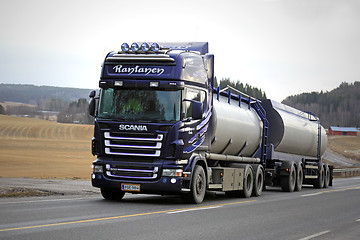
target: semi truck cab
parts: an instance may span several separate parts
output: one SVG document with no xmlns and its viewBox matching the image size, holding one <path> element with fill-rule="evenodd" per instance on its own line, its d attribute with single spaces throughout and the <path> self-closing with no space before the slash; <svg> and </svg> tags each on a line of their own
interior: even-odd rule
<svg viewBox="0 0 360 240">
<path fill-rule="evenodd" d="M 97 159 L 93 164 L 92 185 L 100 188 L 105 198 L 121 198 L 125 192 L 140 193 L 177 194 L 190 192 L 189 186 L 193 169 L 199 159 L 194 160 L 191 156 L 198 148 L 207 149 L 208 145 L 205 140 L 210 120 L 212 103 L 213 63 L 213 55 L 207 54 L 208 43 L 179 43 L 170 45 L 165 43 L 151 45 L 134 43 L 131 47 L 126 44 L 122 44 L 122 50 L 118 52 L 112 52 L 107 55 L 103 64 L 99 84 L 100 92 L 97 96 L 95 92 L 90 93 L 90 114 L 95 117 L 94 137 L 92 141 L 92 154 L 97 155 Z M 207 168 L 204 159 L 201 164 Z"/>
</svg>

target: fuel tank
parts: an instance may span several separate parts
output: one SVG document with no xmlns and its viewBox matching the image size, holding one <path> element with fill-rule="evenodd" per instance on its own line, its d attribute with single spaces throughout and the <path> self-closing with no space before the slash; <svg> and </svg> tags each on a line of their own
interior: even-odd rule
<svg viewBox="0 0 360 240">
<path fill-rule="evenodd" d="M 213 109 L 212 124 L 214 129 L 213 134 L 211 148 L 211 153 L 232 155 L 237 156 L 244 156 L 248 157 L 254 155 L 261 143 L 262 123 L 254 109 L 248 107 L 248 104 L 242 102 L 239 107 L 239 101 L 232 99 L 228 103 L 228 97 L 219 95 L 219 101 L 214 95 L 213 104 Z"/>
<path fill-rule="evenodd" d="M 317 157 L 318 134 L 321 136 L 320 149 L 319 153 L 321 157 L 326 150 L 327 142 L 327 138 L 325 130 L 320 124 L 314 116 L 291 107 L 272 100 L 262 100 L 262 105 L 266 112 L 266 116 L 269 122 L 268 143 L 273 143 L 275 151 L 306 156 Z"/>
</svg>

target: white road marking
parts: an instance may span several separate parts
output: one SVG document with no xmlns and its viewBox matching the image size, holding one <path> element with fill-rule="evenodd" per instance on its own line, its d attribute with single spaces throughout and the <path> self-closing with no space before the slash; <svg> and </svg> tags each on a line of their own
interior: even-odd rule
<svg viewBox="0 0 360 240">
<path fill-rule="evenodd" d="M 205 210 L 209 209 L 213 209 L 223 207 L 221 206 L 215 206 L 211 207 L 198 208 L 192 209 L 187 209 L 176 211 L 171 212 L 167 212 L 167 214 L 181 213 L 185 212 L 194 211 Z"/>
<path fill-rule="evenodd" d="M 60 199 L 54 199 L 38 200 L 25 201 L 5 202 L 0 202 L 0 205 L 11 204 L 22 204 L 31 203 L 48 202 L 65 201 L 78 200 L 82 200 L 94 198 L 100 198 L 97 196 L 95 197 L 76 198 Z"/>
<path fill-rule="evenodd" d="M 360 219 L 356 220 L 356 221 L 360 222 Z"/>
<path fill-rule="evenodd" d="M 299 239 L 300 240 L 307 240 L 312 239 L 314 238 L 328 233 L 332 231 L 328 230 L 325 230 L 327 231 L 320 232 L 306 237 Z"/>
<path fill-rule="evenodd" d="M 302 197 L 313 196 L 322 194 L 322 192 L 316 192 L 318 193 L 314 193 L 301 195 Z"/>
</svg>

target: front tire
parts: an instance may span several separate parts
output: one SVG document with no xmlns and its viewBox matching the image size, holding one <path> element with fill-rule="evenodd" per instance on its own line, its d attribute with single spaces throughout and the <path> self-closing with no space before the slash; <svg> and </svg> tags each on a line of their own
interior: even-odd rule
<svg viewBox="0 0 360 240">
<path fill-rule="evenodd" d="M 205 195 L 207 182 L 206 181 L 206 177 L 204 169 L 200 165 L 196 165 L 193 173 L 190 190 L 191 190 L 190 193 L 189 193 L 182 195 L 182 198 L 185 203 L 193 203 L 198 204 L 203 202 Z"/>
<path fill-rule="evenodd" d="M 122 191 L 117 189 L 105 188 L 101 188 L 101 193 L 104 199 L 111 200 L 119 201 L 120 200 L 124 197 L 125 193 L 125 192 Z"/>
</svg>

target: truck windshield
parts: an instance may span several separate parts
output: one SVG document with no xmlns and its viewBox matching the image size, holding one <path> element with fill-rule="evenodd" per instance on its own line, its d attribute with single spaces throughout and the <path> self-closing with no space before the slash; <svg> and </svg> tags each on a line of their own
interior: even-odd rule
<svg viewBox="0 0 360 240">
<path fill-rule="evenodd" d="M 120 120 L 139 121 L 147 122 L 164 121 L 168 122 L 180 120 L 180 114 L 181 92 L 180 90 L 174 91 L 165 91 L 146 89 L 147 90 L 139 89 L 119 89 L 109 88 L 107 89 L 102 89 L 100 99 L 98 113 L 98 118 L 103 118 Z"/>
</svg>

